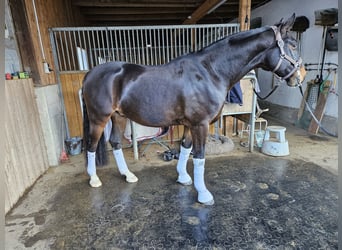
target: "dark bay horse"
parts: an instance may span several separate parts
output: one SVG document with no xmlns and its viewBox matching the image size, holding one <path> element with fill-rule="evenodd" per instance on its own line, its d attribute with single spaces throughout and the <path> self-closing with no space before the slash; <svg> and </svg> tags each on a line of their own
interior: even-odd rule
<svg viewBox="0 0 342 250">
<path fill-rule="evenodd" d="M 105 147 L 103 134 L 104 128 L 111 118 L 112 128 L 109 141 L 113 149 L 113 154 L 121 174 L 125 176 L 127 182 L 137 182 L 137 178 L 128 168 L 121 149 L 121 135 L 116 119 L 120 116 L 124 116 L 142 125 L 153 127 L 165 127 L 173 125 L 184 125 L 184 133 L 181 144 L 179 159 L 177 164 L 178 182 L 185 185 L 192 185 L 192 179 L 185 168 L 191 150 L 193 149 L 194 179 L 194 185 L 198 193 L 198 202 L 206 204 L 213 204 L 214 200 L 212 195 L 206 187 L 204 179 L 205 145 L 209 125 L 217 119 L 222 109 L 227 92 L 230 88 L 252 69 L 259 68 L 272 72 L 281 79 L 286 81 L 289 86 L 297 86 L 303 81 L 305 74 L 297 49 L 297 42 L 290 34 L 290 30 L 295 20 L 295 14 L 286 21 L 281 21 L 273 26 L 268 26 L 248 31 L 237 33 L 224 38 L 199 51 L 179 57 L 164 65 L 154 66 L 139 65 L 122 62 L 110 62 L 95 67 L 86 74 L 83 83 L 84 113 L 84 139 L 87 157 L 87 171 L 90 176 L 90 186 L 95 187 L 101 186 L 101 182 L 96 174 L 96 165 L 102 164 L 101 159 L 107 154 L 102 152 Z"/>
</svg>

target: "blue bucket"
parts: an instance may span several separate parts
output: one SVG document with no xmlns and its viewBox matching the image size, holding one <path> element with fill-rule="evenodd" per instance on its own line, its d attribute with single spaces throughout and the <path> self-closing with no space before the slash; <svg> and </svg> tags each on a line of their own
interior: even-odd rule
<svg viewBox="0 0 342 250">
<path fill-rule="evenodd" d="M 82 149 L 82 138 L 80 137 L 73 137 L 69 139 L 67 139 L 66 138 L 65 143 L 67 151 L 69 155 L 77 155 L 81 153 Z"/>
</svg>

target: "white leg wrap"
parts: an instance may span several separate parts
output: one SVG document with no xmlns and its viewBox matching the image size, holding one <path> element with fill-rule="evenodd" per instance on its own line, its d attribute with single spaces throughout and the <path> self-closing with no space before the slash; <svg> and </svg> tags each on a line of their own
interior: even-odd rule
<svg viewBox="0 0 342 250">
<path fill-rule="evenodd" d="M 133 183 L 138 181 L 138 179 L 128 168 L 123 154 L 122 149 L 117 149 L 119 150 L 113 150 L 113 154 L 117 164 L 120 174 L 126 176 L 126 181 L 130 183 Z"/>
<path fill-rule="evenodd" d="M 198 193 L 198 201 L 206 205 L 210 205 L 214 204 L 214 200 L 212 195 L 208 190 L 205 185 L 204 178 L 204 171 L 205 159 L 199 159 L 193 158 L 194 168 L 194 185 Z"/>
<path fill-rule="evenodd" d="M 90 177 L 90 179 L 89 183 L 91 187 L 99 187 L 103 184 L 102 183 L 96 174 L 96 165 L 95 161 L 96 157 L 96 152 L 91 152 L 87 151 L 87 160 L 88 158 L 87 172 Z"/>
<path fill-rule="evenodd" d="M 186 168 L 187 166 L 187 162 L 192 149 L 191 147 L 187 149 L 182 146 L 180 148 L 180 153 L 179 158 L 177 163 L 177 167 L 178 177 L 177 182 L 184 185 L 190 185 L 192 184 L 192 180 L 188 173 Z"/>
</svg>

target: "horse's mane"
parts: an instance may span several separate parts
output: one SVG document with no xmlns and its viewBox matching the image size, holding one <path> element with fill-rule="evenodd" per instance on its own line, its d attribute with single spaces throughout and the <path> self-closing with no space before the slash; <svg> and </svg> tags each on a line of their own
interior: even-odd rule
<svg viewBox="0 0 342 250">
<path fill-rule="evenodd" d="M 271 28 L 269 27 L 262 27 L 260 28 L 254 29 L 246 31 L 233 34 L 232 35 L 228 37 L 230 43 L 233 44 L 241 43 L 243 41 L 252 39 L 254 36 L 258 35 L 263 32 Z"/>
</svg>

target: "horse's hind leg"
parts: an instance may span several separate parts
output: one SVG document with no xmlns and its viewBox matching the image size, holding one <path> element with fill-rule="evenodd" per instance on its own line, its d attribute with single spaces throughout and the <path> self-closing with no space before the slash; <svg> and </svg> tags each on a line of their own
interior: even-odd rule
<svg viewBox="0 0 342 250">
<path fill-rule="evenodd" d="M 128 169 L 126 161 L 123 154 L 121 140 L 121 135 L 120 128 L 116 120 L 116 113 L 114 113 L 111 118 L 112 122 L 112 129 L 109 141 L 113 149 L 113 155 L 120 173 L 122 175 L 126 177 L 126 181 L 130 183 L 138 182 L 138 178 Z"/>
<path fill-rule="evenodd" d="M 198 201 L 206 205 L 213 205 L 214 201 L 213 196 L 206 187 L 204 178 L 205 154 L 205 144 L 208 131 L 209 124 L 202 124 L 192 128 L 191 131 L 193 142 L 193 149 L 194 156 L 193 154 L 194 172 L 194 186 L 198 193 Z"/>
<path fill-rule="evenodd" d="M 87 145 L 87 172 L 90 177 L 90 179 L 89 183 L 91 187 L 100 187 L 102 184 L 96 173 L 96 151 L 98 144 L 98 142 L 101 137 L 103 131 L 103 127 L 99 125 L 91 124 L 90 127 L 89 136 L 89 140 L 86 145 Z"/>
<path fill-rule="evenodd" d="M 190 185 L 192 184 L 192 180 L 190 176 L 187 171 L 187 162 L 192 149 L 192 141 L 190 131 L 188 127 L 184 126 L 184 132 L 180 149 L 179 160 L 178 158 L 177 167 L 178 177 L 177 182 L 184 185 Z"/>
</svg>

